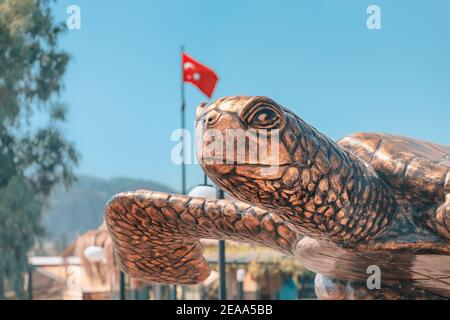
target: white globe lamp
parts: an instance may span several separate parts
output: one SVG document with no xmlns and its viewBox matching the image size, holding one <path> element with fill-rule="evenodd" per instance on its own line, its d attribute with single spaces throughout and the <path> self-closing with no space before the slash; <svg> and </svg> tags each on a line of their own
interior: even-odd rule
<svg viewBox="0 0 450 320">
<path fill-rule="evenodd" d="M 106 259 L 106 253 L 103 247 L 97 246 L 88 246 L 84 251 L 84 255 L 87 260 L 94 263 L 102 261 Z"/>
<path fill-rule="evenodd" d="M 188 195 L 191 197 L 197 197 L 209 199 L 216 199 L 217 197 L 216 192 L 216 188 L 210 185 L 206 185 L 202 184 L 204 185 L 199 185 L 195 187 L 190 191 Z"/>
</svg>

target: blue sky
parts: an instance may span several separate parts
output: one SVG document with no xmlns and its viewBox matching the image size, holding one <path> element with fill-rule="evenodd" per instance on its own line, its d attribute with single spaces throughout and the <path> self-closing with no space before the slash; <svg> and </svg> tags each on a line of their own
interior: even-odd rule
<svg viewBox="0 0 450 320">
<path fill-rule="evenodd" d="M 62 39 L 61 46 L 73 57 L 66 78 L 62 98 L 70 107 L 69 121 L 64 128 L 69 138 L 75 142 L 83 158 L 77 172 L 105 178 L 120 176 L 158 180 L 180 190 L 180 167 L 171 163 L 170 152 L 175 143 L 170 140 L 171 131 L 179 127 L 180 79 L 180 45 L 184 44 L 188 53 L 216 70 L 220 78 L 214 98 L 229 95 L 266 95 L 294 111 L 306 121 L 334 139 L 359 131 L 391 132 L 450 145 L 450 1 L 362 0 L 245 1 L 231 0 L 224 1 L 70 0 L 61 0 L 53 6 L 55 15 L 60 22 L 67 19 L 66 8 L 73 3 L 81 8 L 82 29 L 69 31 Z M 195 107 L 206 98 L 189 84 L 186 89 L 187 107 L 187 122 L 192 131 Z M 366 9 L 371 3 L 381 7 L 382 30 L 368 30 L 366 26 Z M 202 171 L 193 164 L 188 169 L 188 187 L 202 182 Z"/>
</svg>

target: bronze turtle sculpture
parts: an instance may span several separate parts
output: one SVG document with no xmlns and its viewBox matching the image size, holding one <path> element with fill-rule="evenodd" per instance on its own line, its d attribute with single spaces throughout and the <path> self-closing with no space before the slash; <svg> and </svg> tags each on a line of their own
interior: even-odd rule
<svg viewBox="0 0 450 320">
<path fill-rule="evenodd" d="M 231 96 L 198 106 L 195 126 L 203 133 L 197 136 L 200 148 L 199 160 L 204 171 L 215 184 L 236 200 L 214 200 L 142 190 L 122 193 L 113 197 L 106 206 L 105 217 L 122 270 L 134 277 L 153 283 L 176 284 L 194 284 L 205 280 L 211 272 L 202 254 L 200 239 L 228 239 L 266 246 L 301 259 L 307 268 L 317 273 L 315 284 L 317 296 L 322 299 L 445 299 L 450 297 L 450 147 L 389 134 L 360 133 L 349 136 L 335 143 L 289 110 L 266 97 Z M 245 135 L 245 146 L 255 143 L 262 150 L 259 136 L 278 137 L 277 152 L 242 155 L 242 151 L 235 148 L 230 157 L 210 149 L 218 142 L 214 134 L 206 135 L 207 130 L 226 135 L 230 130 L 239 131 Z M 373 267 L 378 268 L 381 287 L 373 288 L 367 284 Z M 266 138 L 263 148 L 276 143 Z M 277 161 L 273 162 L 273 154 L 277 154 Z"/>
</svg>

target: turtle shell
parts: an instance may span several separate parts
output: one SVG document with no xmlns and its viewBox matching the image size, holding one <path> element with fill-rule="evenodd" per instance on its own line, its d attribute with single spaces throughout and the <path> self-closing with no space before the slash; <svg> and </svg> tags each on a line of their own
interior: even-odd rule
<svg viewBox="0 0 450 320">
<path fill-rule="evenodd" d="M 450 147 L 410 138 L 395 135 L 378 133 L 357 133 L 344 138 L 338 142 L 340 146 L 361 158 L 371 165 L 379 175 L 383 179 L 397 192 L 409 199 L 427 203 L 442 203 L 450 185 Z"/>
<path fill-rule="evenodd" d="M 444 202 L 446 194 L 450 194 L 450 147 L 400 136 L 378 133 L 358 133 L 339 140 L 338 145 L 363 160 L 375 170 L 381 179 L 389 185 L 397 196 L 403 219 L 397 219 L 397 226 L 390 230 L 386 241 L 376 242 L 364 245 L 359 248 L 343 248 L 329 242 L 317 241 L 306 237 L 299 243 L 295 255 L 303 261 L 306 267 L 326 277 L 347 281 L 347 289 L 359 281 L 364 284 L 368 268 L 372 265 L 378 266 L 382 272 L 382 277 L 386 288 L 400 287 L 393 289 L 394 295 L 417 297 L 421 294 L 428 298 L 450 298 L 450 284 L 449 280 L 450 264 L 450 247 L 427 232 L 419 234 L 420 228 L 403 230 L 404 223 L 411 214 L 409 206 L 400 205 L 406 203 L 416 204 L 417 211 L 429 208 L 433 214 L 437 207 Z"/>
</svg>

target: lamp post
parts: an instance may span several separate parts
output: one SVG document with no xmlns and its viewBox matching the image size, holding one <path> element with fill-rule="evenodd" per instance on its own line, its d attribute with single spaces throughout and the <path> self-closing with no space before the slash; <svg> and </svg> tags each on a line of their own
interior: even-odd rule
<svg viewBox="0 0 450 320">
<path fill-rule="evenodd" d="M 188 195 L 191 197 L 197 197 L 209 199 L 216 199 L 216 192 L 215 188 L 211 185 L 206 184 L 202 184 L 195 187 L 190 191 Z"/>
<path fill-rule="evenodd" d="M 96 240 L 96 236 L 94 240 L 94 245 L 92 245 L 86 248 L 83 253 L 85 257 L 89 262 L 93 263 L 97 263 L 101 262 L 106 261 L 106 252 L 104 248 L 95 244 Z M 120 271 L 119 272 L 119 299 L 122 300 L 126 300 L 126 280 L 124 272 Z"/>
<path fill-rule="evenodd" d="M 218 259 L 219 271 L 219 282 L 220 280 L 219 289 L 219 300 L 226 300 L 227 296 L 226 283 L 226 268 L 225 247 L 225 240 L 219 240 L 219 255 Z M 224 193 L 221 189 L 217 188 L 217 199 L 224 199 Z"/>
<path fill-rule="evenodd" d="M 243 300 L 244 296 L 243 283 L 245 276 L 245 269 L 241 268 L 236 271 L 236 277 L 238 284 L 238 300 Z"/>
<path fill-rule="evenodd" d="M 225 267 L 226 263 L 225 252 L 225 240 L 219 240 L 219 246 L 218 244 L 219 254 L 218 258 L 219 276 L 220 285 L 219 288 L 219 300 L 226 300 L 226 272 Z M 224 199 L 224 193 L 222 190 L 214 188 L 213 186 L 207 184 L 207 178 L 205 174 L 204 184 L 196 186 L 189 192 L 189 196 L 194 197 L 200 197 L 208 199 Z"/>
<path fill-rule="evenodd" d="M 90 262 L 95 263 L 103 261 L 107 260 L 106 259 L 106 253 L 103 247 L 95 245 L 94 245 L 87 247 L 84 251 L 84 255 L 86 259 Z"/>
<path fill-rule="evenodd" d="M 28 300 L 33 300 L 33 267 L 34 266 L 30 265 L 28 267 L 28 281 L 27 285 L 28 295 Z"/>
<path fill-rule="evenodd" d="M 122 300 L 126 300 L 126 283 L 125 274 L 123 271 L 119 271 L 119 299 Z"/>
</svg>

